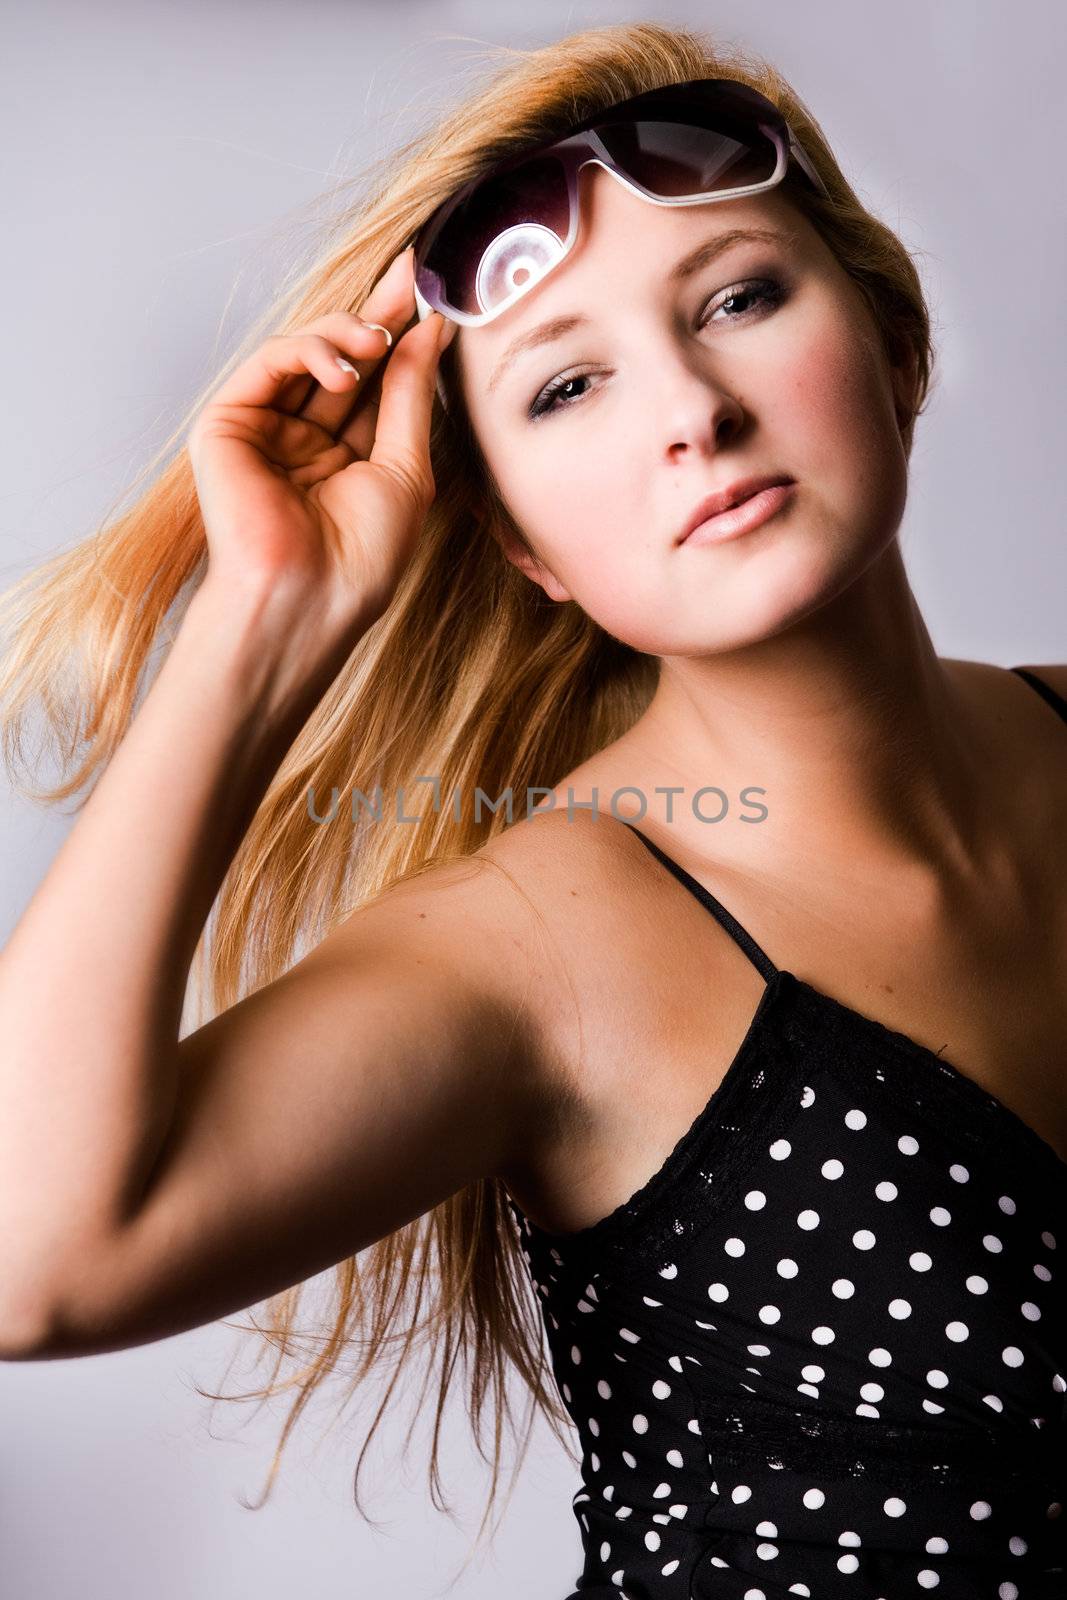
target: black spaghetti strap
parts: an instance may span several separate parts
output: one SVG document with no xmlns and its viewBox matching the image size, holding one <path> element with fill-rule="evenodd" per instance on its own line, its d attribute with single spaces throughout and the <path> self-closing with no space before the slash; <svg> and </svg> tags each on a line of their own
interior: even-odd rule
<svg viewBox="0 0 1067 1600">
<path fill-rule="evenodd" d="M 1030 684 L 1054 710 L 1058 712 L 1062 719 L 1067 723 L 1067 700 L 1056 690 L 1032 672 L 1022 666 L 1016 666 L 1009 669 Z"/>
<path fill-rule="evenodd" d="M 634 825 L 626 822 L 626 826 L 641 839 L 643 843 L 706 908 L 740 947 L 768 982 L 777 974 L 778 969 L 752 937 L 714 895 L 701 884 Z"/>
</svg>

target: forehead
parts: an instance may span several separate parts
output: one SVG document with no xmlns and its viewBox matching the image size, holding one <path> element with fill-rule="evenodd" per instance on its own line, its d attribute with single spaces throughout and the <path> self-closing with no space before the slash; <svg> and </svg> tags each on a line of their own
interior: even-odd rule
<svg viewBox="0 0 1067 1600">
<path fill-rule="evenodd" d="M 725 263 L 730 250 L 742 250 L 748 234 L 766 234 L 764 242 L 795 256 L 819 245 L 818 234 L 779 188 L 754 196 L 690 206 L 658 205 L 634 193 L 603 168 L 590 164 L 580 173 L 580 216 L 577 236 L 569 254 L 545 279 L 504 313 L 483 327 L 461 328 L 455 344 L 455 359 L 463 373 L 485 388 L 513 347 L 547 323 L 575 317 L 596 320 L 628 286 L 650 286 L 654 292 L 679 292 L 694 273 L 721 256 Z"/>
</svg>

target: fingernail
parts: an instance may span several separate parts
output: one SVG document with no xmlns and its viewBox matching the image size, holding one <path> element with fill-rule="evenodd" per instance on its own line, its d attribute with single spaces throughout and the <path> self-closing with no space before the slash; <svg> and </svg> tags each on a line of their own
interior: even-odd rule
<svg viewBox="0 0 1067 1600">
<path fill-rule="evenodd" d="M 383 325 L 364 320 L 367 327 L 373 328 L 377 329 L 383 333 L 387 342 L 387 348 L 391 348 L 393 343 L 393 338 L 388 328 Z"/>
</svg>

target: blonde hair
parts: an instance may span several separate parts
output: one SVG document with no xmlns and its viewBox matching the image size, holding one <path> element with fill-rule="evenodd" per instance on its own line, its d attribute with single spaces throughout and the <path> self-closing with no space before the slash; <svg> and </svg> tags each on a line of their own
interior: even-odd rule
<svg viewBox="0 0 1067 1600">
<path fill-rule="evenodd" d="M 624 732 L 649 703 L 659 664 L 608 635 L 573 602 L 553 603 L 506 559 L 493 532 L 505 527 L 522 545 L 455 394 L 454 345 L 441 357 L 450 410 L 434 405 L 430 450 L 438 495 L 392 604 L 359 643 L 289 750 L 236 853 L 199 942 L 194 970 L 210 973 L 210 1002 L 217 1012 L 285 972 L 304 938 L 314 944 L 356 906 L 445 858 L 468 856 L 508 822 L 499 812 L 476 818 L 446 805 L 416 827 L 349 829 L 309 824 L 307 797 L 381 784 L 383 793 L 411 792 L 419 775 L 438 774 L 443 795 L 548 786 Z M 28 708 L 39 701 L 65 778 L 53 787 L 21 791 L 50 804 L 77 793 L 113 754 L 131 721 L 148 658 L 203 574 L 205 543 L 184 435 L 219 382 L 270 333 L 290 331 L 336 308 L 358 309 L 385 268 L 442 198 L 502 156 L 561 134 L 573 120 L 655 86 L 718 75 L 754 86 L 780 107 L 830 192 L 825 199 L 789 167 L 784 188 L 864 294 L 889 359 L 914 361 L 914 401 L 900 420 L 906 455 L 930 384 L 931 327 L 919 276 L 905 246 L 852 192 L 815 120 L 781 75 L 763 60 L 683 28 L 636 22 L 581 31 L 538 49 L 502 51 L 506 60 L 428 131 L 405 143 L 334 225 L 334 235 L 260 319 L 129 492 L 138 497 L 91 536 L 36 568 L 0 597 L 12 634 L 0 665 L 0 714 L 5 760 L 13 771 Z M 531 1397 L 520 1466 L 538 1407 L 566 1449 L 568 1416 L 550 1382 L 541 1322 L 501 1183 L 479 1181 L 334 1270 L 335 1311 L 328 1336 L 298 1333 L 295 1317 L 303 1283 L 268 1301 L 268 1323 L 252 1325 L 276 1357 L 270 1383 L 247 1394 L 216 1399 L 261 1399 L 296 1389 L 259 1506 L 269 1496 L 290 1431 L 311 1395 L 352 1343 L 364 1346 L 349 1396 L 395 1340 L 402 1345 L 394 1373 L 359 1456 L 353 1487 L 357 1506 L 362 1460 L 409 1354 L 423 1340 L 440 1369 L 429 1482 L 439 1510 L 438 1434 L 456 1355 L 469 1360 L 468 1414 L 482 1458 L 481 1417 L 490 1387 L 495 1422 L 492 1484 L 479 1538 L 496 1495 L 508 1370 L 515 1366 Z M 292 1375 L 275 1383 L 281 1362 L 302 1336 L 322 1347 Z"/>
</svg>

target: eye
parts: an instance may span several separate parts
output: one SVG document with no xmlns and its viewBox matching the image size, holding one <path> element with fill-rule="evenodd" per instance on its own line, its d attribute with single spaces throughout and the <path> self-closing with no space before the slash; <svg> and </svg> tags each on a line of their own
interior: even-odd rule
<svg viewBox="0 0 1067 1600">
<path fill-rule="evenodd" d="M 744 281 L 719 292 L 705 308 L 705 313 L 699 325 L 703 327 L 712 323 L 712 316 L 707 314 L 709 305 L 714 311 L 752 300 L 762 307 L 761 316 L 776 308 L 784 298 L 784 288 L 778 280 L 772 277 Z M 531 403 L 527 415 L 533 420 L 562 409 L 572 408 L 583 396 L 567 400 L 561 398 L 563 391 L 586 382 L 593 374 L 576 373 L 559 375 L 546 384 Z M 747 309 L 730 315 L 723 320 L 730 321 L 746 320 L 754 313 Z"/>
</svg>

